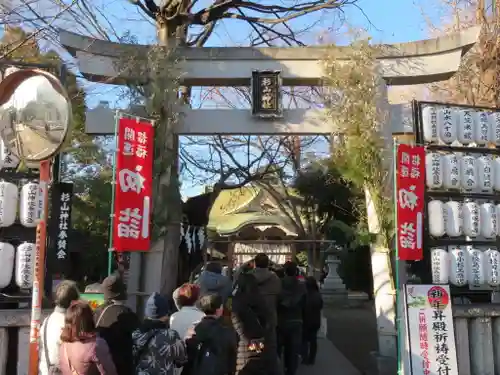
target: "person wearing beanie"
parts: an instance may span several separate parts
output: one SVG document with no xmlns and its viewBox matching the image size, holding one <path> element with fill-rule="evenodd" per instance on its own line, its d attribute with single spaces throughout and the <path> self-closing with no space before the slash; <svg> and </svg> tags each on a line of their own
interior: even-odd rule
<svg viewBox="0 0 500 375">
<path fill-rule="evenodd" d="M 120 275 L 116 273 L 107 277 L 102 283 L 101 288 L 105 302 L 95 310 L 94 317 L 97 330 L 100 336 L 107 342 L 114 362 L 119 375 L 134 375 L 132 355 L 132 333 L 139 325 L 139 320 L 136 314 L 128 307 L 125 304 L 127 298 L 126 287 Z"/>
<path fill-rule="evenodd" d="M 187 358 L 186 349 L 184 342 L 176 331 L 168 327 L 170 304 L 168 299 L 158 293 L 153 293 L 147 300 L 144 312 L 145 319 L 141 326 L 132 333 L 133 345 L 133 366 L 135 374 L 148 375 L 174 375 L 176 372 L 176 368 L 181 367 L 185 362 Z"/>
</svg>

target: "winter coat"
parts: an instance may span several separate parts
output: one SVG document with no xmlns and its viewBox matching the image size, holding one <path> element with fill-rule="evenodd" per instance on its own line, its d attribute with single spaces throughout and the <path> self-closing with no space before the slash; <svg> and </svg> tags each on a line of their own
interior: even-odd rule
<svg viewBox="0 0 500 375">
<path fill-rule="evenodd" d="M 217 360 L 220 361 L 218 368 L 221 368 L 223 374 L 231 375 L 235 374 L 236 364 L 237 335 L 233 328 L 225 325 L 222 319 L 211 316 L 205 316 L 194 328 L 194 335 L 186 340 L 188 355 L 188 362 L 184 367 L 183 374 L 190 374 L 190 365 L 197 359 L 198 349 L 200 344 L 205 344 L 211 347 L 217 348 Z"/>
<path fill-rule="evenodd" d="M 322 297 L 319 291 L 314 290 L 307 291 L 305 308 L 304 311 L 304 318 L 303 327 L 304 331 L 312 332 L 317 331 L 321 328 L 321 311 L 323 307 L 323 302 Z"/>
<path fill-rule="evenodd" d="M 139 325 L 139 320 L 136 314 L 126 306 L 120 302 L 107 302 L 97 308 L 94 314 L 97 330 L 100 336 L 107 342 L 114 362 L 119 375 L 133 375 L 132 349 L 132 333 Z"/>
<path fill-rule="evenodd" d="M 59 367 L 63 375 L 75 375 L 76 372 L 79 375 L 121 375 L 116 369 L 107 344 L 102 338 L 97 337 L 84 341 L 70 342 L 72 343 L 65 342 L 60 345 L 60 351 L 59 356 L 60 358 Z"/>
<path fill-rule="evenodd" d="M 184 342 L 179 336 L 177 332 L 168 328 L 164 322 L 146 319 L 140 328 L 134 331 L 132 335 L 133 343 L 133 357 L 137 366 L 134 373 L 138 375 L 174 375 L 176 367 L 182 365 L 187 359 L 186 348 Z"/>
<path fill-rule="evenodd" d="M 277 305 L 278 297 L 281 292 L 281 281 L 275 273 L 268 269 L 260 268 L 256 268 L 251 272 L 257 280 L 259 292 L 268 310 L 269 317 L 268 318 L 268 329 L 275 329 L 277 325 Z"/>
<path fill-rule="evenodd" d="M 294 276 L 285 276 L 282 280 L 282 289 L 278 301 L 278 326 L 285 326 L 290 323 L 302 323 L 306 300 L 306 294 L 307 294 L 305 285 Z"/>
<path fill-rule="evenodd" d="M 232 320 L 233 326 L 238 335 L 238 342 L 236 368 L 236 373 L 239 375 L 247 374 L 258 375 L 265 373 L 265 364 L 262 358 L 262 353 L 252 352 L 249 347 L 252 340 L 263 340 L 266 335 L 266 322 L 268 311 L 262 299 L 258 296 L 240 295 L 236 294 L 233 298 L 232 311 Z M 266 350 L 266 343 L 264 339 L 264 350 Z"/>
<path fill-rule="evenodd" d="M 189 328 L 193 327 L 197 323 L 206 315 L 194 306 L 184 306 L 177 312 L 176 312 L 170 316 L 170 328 L 176 331 L 182 339 L 184 339 Z"/>
<path fill-rule="evenodd" d="M 219 294 L 222 298 L 224 303 L 226 302 L 232 291 L 232 283 L 230 279 L 226 276 L 217 273 L 204 270 L 201 274 L 197 281 L 200 287 L 200 294 L 203 295 L 213 293 Z"/>
</svg>

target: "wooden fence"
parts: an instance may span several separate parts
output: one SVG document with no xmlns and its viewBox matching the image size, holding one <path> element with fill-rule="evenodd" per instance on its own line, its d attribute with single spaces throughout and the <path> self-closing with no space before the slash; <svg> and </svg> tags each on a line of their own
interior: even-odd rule
<svg viewBox="0 0 500 375">
<path fill-rule="evenodd" d="M 500 374 L 500 305 L 496 304 L 470 304 L 466 305 L 455 305 L 453 310 L 458 363 L 459 371 L 459 375 L 496 375 Z"/>
</svg>

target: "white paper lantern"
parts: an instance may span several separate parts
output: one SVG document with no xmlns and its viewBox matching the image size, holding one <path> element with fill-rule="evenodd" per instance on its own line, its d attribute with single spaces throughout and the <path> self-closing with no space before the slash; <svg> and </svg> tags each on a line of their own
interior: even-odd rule
<svg viewBox="0 0 500 375">
<path fill-rule="evenodd" d="M 469 260 L 469 253 L 463 249 L 459 247 L 454 247 L 449 249 L 450 269 L 450 283 L 451 283 L 457 286 L 462 286 L 466 285 L 468 281 L 468 277 L 467 272 Z"/>
<path fill-rule="evenodd" d="M 477 249 L 472 248 L 468 250 L 469 254 L 469 272 L 468 277 L 469 281 L 469 285 L 474 286 L 480 286 L 485 284 L 484 258 L 482 251 Z"/>
<path fill-rule="evenodd" d="M 428 142 L 438 142 L 438 120 L 437 111 L 436 107 L 430 106 L 425 106 L 422 110 L 422 117 L 424 141 Z"/>
<path fill-rule="evenodd" d="M 480 207 L 480 234 L 487 239 L 492 239 L 496 237 L 497 225 L 497 214 L 495 205 L 492 203 L 483 203 Z"/>
<path fill-rule="evenodd" d="M 474 111 L 467 109 L 462 109 L 457 112 L 458 123 L 457 136 L 458 141 L 463 145 L 467 145 L 474 142 L 474 136 L 475 120 Z"/>
<path fill-rule="evenodd" d="M 460 189 L 460 183 L 461 179 L 460 174 L 461 169 L 460 168 L 460 158 L 455 154 L 448 154 L 442 157 L 443 182 L 443 187 L 447 189 Z"/>
<path fill-rule="evenodd" d="M 499 273 L 500 261 L 500 252 L 495 249 L 488 249 L 484 254 L 484 266 L 486 282 L 489 285 L 495 287 L 500 285 L 500 277 Z"/>
<path fill-rule="evenodd" d="M 492 159 L 493 173 L 493 187 L 496 191 L 500 191 L 500 158 L 496 157 Z"/>
<path fill-rule="evenodd" d="M 496 145 L 500 145 L 500 112 L 494 112 L 489 115 L 492 136 L 492 140 Z"/>
<path fill-rule="evenodd" d="M 447 284 L 449 280 L 449 259 L 447 251 L 443 249 L 436 248 L 431 250 L 431 257 L 432 279 L 432 284 Z"/>
<path fill-rule="evenodd" d="M 445 209 L 447 213 L 446 215 L 445 226 L 446 234 L 451 237 L 457 237 L 462 235 L 463 218 L 462 213 L 462 203 L 455 201 L 449 201 L 445 203 Z"/>
<path fill-rule="evenodd" d="M 27 289 L 31 288 L 33 283 L 33 279 L 35 256 L 35 252 L 36 246 L 32 243 L 23 243 L 17 247 L 16 255 L 15 276 L 15 281 L 19 288 L 23 289 Z"/>
<path fill-rule="evenodd" d="M 16 168 L 19 164 L 19 158 L 18 158 L 13 154 L 10 151 L 5 145 L 2 139 L 0 137 L 0 162 L 1 168 Z"/>
<path fill-rule="evenodd" d="M 493 158 L 491 162 L 491 163 L 493 167 L 493 189 L 497 190 L 495 191 L 500 191 L 500 158 Z"/>
<path fill-rule="evenodd" d="M 8 227 L 14 224 L 16 218 L 17 210 L 18 194 L 18 190 L 17 186 L 9 182 L 1 181 L 0 184 L 0 227 Z"/>
<path fill-rule="evenodd" d="M 36 227 L 39 221 L 39 185 L 31 182 L 23 186 L 21 190 L 20 207 L 20 221 L 23 226 L 28 227 Z"/>
<path fill-rule="evenodd" d="M 457 138 L 457 111 L 449 107 L 442 107 L 438 109 L 438 122 L 439 136 L 442 142 L 449 144 L 453 143 Z"/>
<path fill-rule="evenodd" d="M 493 160 L 491 156 L 484 155 L 476 159 L 477 179 L 478 187 L 484 192 L 488 192 L 492 191 L 493 187 L 494 175 Z"/>
<path fill-rule="evenodd" d="M 477 176 L 476 159 L 471 156 L 463 156 L 461 159 L 461 184 L 463 188 L 467 190 L 471 190 L 477 188 Z"/>
<path fill-rule="evenodd" d="M 442 156 L 437 153 L 428 153 L 425 160 L 426 166 L 426 183 L 429 188 L 438 188 L 442 187 L 443 181 L 443 175 Z"/>
<path fill-rule="evenodd" d="M 14 246 L 8 243 L 0 242 L 0 263 L 2 271 L 0 273 L 0 290 L 6 287 L 10 284 L 12 277 L 14 268 L 15 252 Z"/>
<path fill-rule="evenodd" d="M 479 235 L 480 219 L 480 213 L 478 204 L 474 202 L 466 202 L 463 206 L 462 210 L 463 214 L 463 231 L 464 235 L 471 237 L 476 237 Z"/>
<path fill-rule="evenodd" d="M 444 206 L 442 202 L 437 200 L 433 200 L 428 203 L 429 233 L 435 237 L 442 237 L 445 233 L 445 213 Z"/>
<path fill-rule="evenodd" d="M 476 143 L 479 145 L 485 145 L 492 139 L 490 121 L 489 117 L 487 112 L 483 111 L 477 111 L 476 114 L 477 121 L 476 122 L 474 138 Z"/>
</svg>

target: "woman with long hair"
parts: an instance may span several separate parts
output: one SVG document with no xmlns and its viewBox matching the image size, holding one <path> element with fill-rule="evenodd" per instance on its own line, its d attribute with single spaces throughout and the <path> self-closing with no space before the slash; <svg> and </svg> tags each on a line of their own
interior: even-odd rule
<svg viewBox="0 0 500 375">
<path fill-rule="evenodd" d="M 306 296 L 306 301 L 303 319 L 303 332 L 302 345 L 303 343 L 302 353 L 303 363 L 307 365 L 313 365 L 316 359 L 317 347 L 317 338 L 318 332 L 321 327 L 321 313 L 323 306 L 323 302 L 321 294 L 319 291 L 318 282 L 314 277 L 310 276 L 305 279 L 307 293 Z"/>
<path fill-rule="evenodd" d="M 65 322 L 61 335 L 60 358 L 60 368 L 62 375 L 117 375 L 116 369 L 110 354 L 109 348 L 105 340 L 97 336 L 97 333 L 94 321 L 93 311 L 87 302 L 83 301 L 74 301 L 66 311 Z"/>
<path fill-rule="evenodd" d="M 233 293 L 232 306 L 232 319 L 233 325 L 239 337 L 237 352 L 236 375 L 259 375 L 267 373 L 267 369 L 265 357 L 267 352 L 265 339 L 266 327 L 269 314 L 263 300 L 259 296 L 257 281 L 253 275 L 248 273 L 241 273 L 237 279 Z"/>
</svg>

